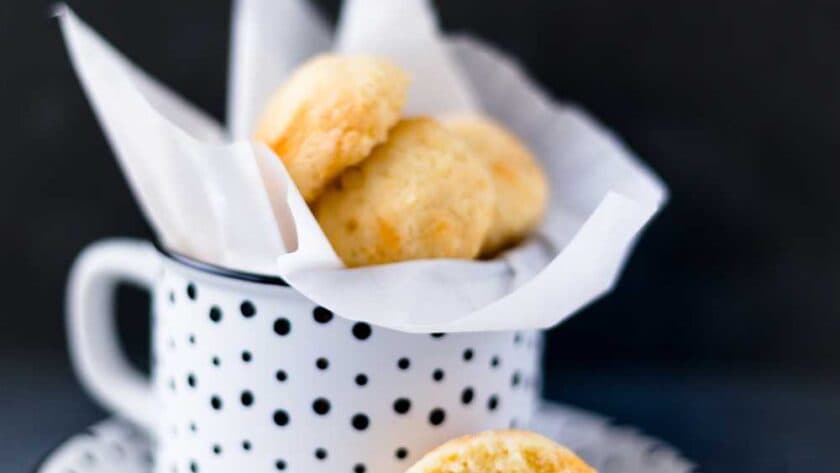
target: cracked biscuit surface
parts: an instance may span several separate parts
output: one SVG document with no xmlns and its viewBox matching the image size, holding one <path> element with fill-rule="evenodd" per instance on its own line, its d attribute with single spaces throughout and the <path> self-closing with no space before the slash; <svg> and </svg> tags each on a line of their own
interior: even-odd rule
<svg viewBox="0 0 840 473">
<path fill-rule="evenodd" d="M 345 169 L 362 161 L 375 146 L 386 139 L 389 130 L 399 121 L 406 96 L 409 80 L 405 72 L 387 60 L 369 56 L 349 56 L 321 55 L 309 61 L 296 70 L 289 79 L 270 99 L 259 122 L 254 138 L 268 145 L 282 160 L 306 201 L 312 203 L 327 185 Z"/>
<path fill-rule="evenodd" d="M 571 451 L 547 438 L 532 432 L 513 430 L 480 433 L 455 439 L 438 447 L 427 454 L 404 473 L 598 473 Z"/>
<path fill-rule="evenodd" d="M 445 125 L 467 143 L 476 155 L 485 163 L 492 177 L 496 193 L 496 207 L 492 225 L 482 246 L 481 256 L 490 256 L 521 241 L 539 225 L 546 208 L 548 197 L 548 185 L 546 177 L 537 160 L 527 147 L 515 136 L 501 125 L 490 119 L 474 116 L 456 116 L 445 120 Z"/>
<path fill-rule="evenodd" d="M 348 169 L 330 186 L 313 206 L 314 214 L 337 253 L 347 266 L 353 267 L 427 258 L 475 258 L 491 224 L 495 203 L 495 194 L 490 176 L 484 165 L 470 151 L 463 141 L 436 121 L 429 118 L 404 119 L 392 129 L 387 141 L 374 149 L 370 156 L 358 165 Z"/>
</svg>

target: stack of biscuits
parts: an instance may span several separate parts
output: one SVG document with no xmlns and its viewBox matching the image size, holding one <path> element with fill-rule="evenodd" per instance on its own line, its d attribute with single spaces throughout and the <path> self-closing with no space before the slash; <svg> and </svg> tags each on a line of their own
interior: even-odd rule
<svg viewBox="0 0 840 473">
<path fill-rule="evenodd" d="M 476 115 L 404 118 L 402 112 L 410 82 L 405 72 L 392 63 L 377 57 L 322 55 L 303 64 L 271 98 L 259 122 L 254 138 L 267 145 L 279 156 L 340 258 L 348 268 L 428 258 L 489 258 L 525 239 L 539 224 L 549 195 L 546 177 L 530 150 L 512 133 L 490 119 Z M 593 469 L 567 449 L 537 434 L 521 431 L 497 431 L 455 439 L 430 452 L 405 473 L 595 473 Z"/>
<path fill-rule="evenodd" d="M 269 100 L 254 136 L 278 154 L 338 255 L 348 268 L 428 258 L 489 258 L 525 239 L 540 223 L 548 197 L 548 181 L 533 155 L 520 140 L 500 124 L 477 115 L 443 117 L 402 117 L 410 80 L 405 72 L 395 65 L 378 57 L 323 55 L 304 63 Z"/>
</svg>

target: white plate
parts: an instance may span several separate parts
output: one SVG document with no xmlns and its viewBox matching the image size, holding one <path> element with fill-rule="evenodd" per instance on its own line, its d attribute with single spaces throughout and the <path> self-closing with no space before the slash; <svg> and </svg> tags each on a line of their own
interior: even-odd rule
<svg viewBox="0 0 840 473">
<path fill-rule="evenodd" d="M 543 433 L 574 450 L 601 473 L 686 473 L 695 471 L 695 467 L 670 446 L 646 436 L 631 428 L 612 425 L 608 420 L 598 415 L 567 406 L 554 403 L 544 403 L 529 429 Z M 154 458 L 150 440 L 141 432 L 127 422 L 116 419 L 107 419 L 70 438 L 51 453 L 35 473 L 152 473 Z"/>
</svg>

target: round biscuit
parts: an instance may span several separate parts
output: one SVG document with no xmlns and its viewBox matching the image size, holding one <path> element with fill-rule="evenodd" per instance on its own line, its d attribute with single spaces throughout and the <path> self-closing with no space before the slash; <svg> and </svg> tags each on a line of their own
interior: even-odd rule
<svg viewBox="0 0 840 473">
<path fill-rule="evenodd" d="M 521 241 L 539 225 L 546 208 L 549 190 L 546 176 L 534 156 L 522 142 L 502 125 L 489 119 L 475 116 L 458 116 L 445 120 L 445 125 L 467 143 L 473 151 L 487 166 L 491 174 L 496 192 L 496 206 L 494 218 L 486 239 L 482 244 L 481 255 L 485 257 L 490 256 Z"/>
<path fill-rule="evenodd" d="M 390 128 L 399 120 L 406 97 L 409 80 L 405 72 L 390 62 L 376 57 L 321 55 L 300 66 L 291 77 L 270 99 L 259 122 L 254 138 L 268 145 L 281 158 L 306 201 L 310 203 L 315 200 L 327 184 L 348 167 L 356 164 L 365 158 L 374 146 L 384 141 Z"/>
<path fill-rule="evenodd" d="M 337 253 L 347 266 L 353 267 L 427 258 L 473 258 L 477 256 L 491 223 L 495 201 L 493 186 L 488 171 L 463 142 L 436 121 L 428 117 L 402 120 L 392 130 L 386 142 L 376 147 L 367 159 L 346 171 L 328 188 L 314 206 L 314 213 Z"/>
<path fill-rule="evenodd" d="M 598 473 L 571 451 L 547 438 L 532 432 L 516 430 L 486 432 L 454 439 L 440 446 L 428 453 L 405 473 L 554 473 Z"/>
</svg>

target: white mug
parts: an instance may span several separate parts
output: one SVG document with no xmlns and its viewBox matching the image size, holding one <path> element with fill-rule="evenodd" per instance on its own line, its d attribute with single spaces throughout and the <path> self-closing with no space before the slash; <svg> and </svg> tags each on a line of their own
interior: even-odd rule
<svg viewBox="0 0 840 473">
<path fill-rule="evenodd" d="M 139 241 L 112 240 L 94 244 L 82 253 L 73 268 L 68 290 L 68 334 L 72 358 L 80 379 L 92 395 L 107 408 L 146 429 L 156 441 L 155 468 L 156 473 L 302 472 L 307 473 L 394 473 L 403 471 L 427 451 L 458 435 L 526 424 L 536 404 L 539 377 L 540 339 L 538 332 L 499 332 L 456 334 L 407 334 L 344 319 L 315 304 L 278 278 L 239 272 L 195 261 Z M 114 326 L 113 297 L 116 284 L 131 282 L 152 292 L 152 375 L 150 381 L 132 368 L 121 352 Z"/>
</svg>

